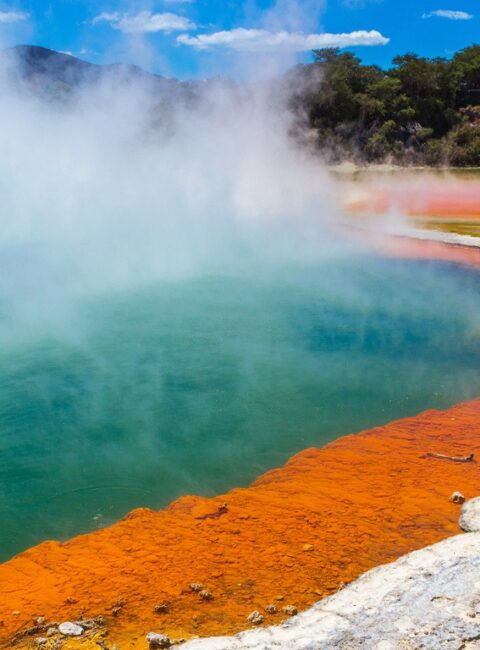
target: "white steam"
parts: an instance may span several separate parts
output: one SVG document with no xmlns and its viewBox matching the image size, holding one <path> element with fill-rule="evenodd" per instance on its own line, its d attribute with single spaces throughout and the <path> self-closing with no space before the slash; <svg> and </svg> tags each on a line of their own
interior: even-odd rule
<svg viewBox="0 0 480 650">
<path fill-rule="evenodd" d="M 326 252 L 324 217 L 333 214 L 330 185 L 320 166 L 295 149 L 288 134 L 290 123 L 280 95 L 253 86 L 241 88 L 225 84 L 206 84 L 193 100 L 158 97 L 147 84 L 122 81 L 97 83 L 59 101 L 47 101 L 27 91 L 15 89 L 4 79 L 0 109 L 0 187 L 2 198 L 0 218 L 0 296 L 13 312 L 20 305 L 33 319 L 64 310 L 78 296 L 191 274 L 265 262 L 272 256 L 300 260 Z"/>
</svg>

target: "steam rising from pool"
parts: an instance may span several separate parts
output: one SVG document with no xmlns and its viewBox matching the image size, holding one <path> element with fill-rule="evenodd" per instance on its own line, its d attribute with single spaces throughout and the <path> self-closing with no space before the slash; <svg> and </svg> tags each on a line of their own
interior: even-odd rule
<svg viewBox="0 0 480 650">
<path fill-rule="evenodd" d="M 0 184 L 2 200 L 0 243 L 7 274 L 3 276 L 3 293 L 10 294 L 9 309 L 27 319 L 28 334 L 33 324 L 65 314 L 78 296 L 108 290 L 122 290 L 133 285 L 231 267 L 282 258 L 305 259 L 326 251 L 324 220 L 333 215 L 331 188 L 322 169 L 294 148 L 288 135 L 289 122 L 282 97 L 254 87 L 242 88 L 219 83 L 196 89 L 189 106 L 184 96 L 162 100 L 145 84 L 107 81 L 82 88 L 67 101 L 45 102 L 4 87 L 0 112 Z M 16 334 L 19 322 L 12 322 Z"/>
<path fill-rule="evenodd" d="M 291 122 L 280 90 L 212 83 L 189 98 L 161 102 L 145 85 L 117 81 L 85 87 L 65 101 L 45 101 L 3 82 L 0 110 L 0 342 L 1 346 L 0 413 L 0 485 L 1 551 L 3 558 L 45 538 L 62 538 L 106 524 L 137 506 L 159 507 L 185 492 L 211 494 L 245 483 L 302 448 L 432 406 L 443 406 L 478 393 L 480 299 L 477 278 L 473 273 L 430 263 L 391 262 L 370 255 L 336 233 L 336 189 L 320 165 L 295 148 L 289 135 Z"/>
</svg>

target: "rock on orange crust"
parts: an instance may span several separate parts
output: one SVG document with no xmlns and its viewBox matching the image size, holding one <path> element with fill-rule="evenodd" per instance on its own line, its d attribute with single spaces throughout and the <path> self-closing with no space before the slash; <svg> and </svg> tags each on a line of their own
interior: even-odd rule
<svg viewBox="0 0 480 650">
<path fill-rule="evenodd" d="M 248 489 L 236 489 L 218 498 L 183 497 L 164 511 L 136 510 L 112 527 L 62 543 L 46 541 L 0 566 L 0 632 L 8 647 L 13 633 L 31 624 L 33 615 L 57 621 L 106 615 L 110 639 L 123 648 L 145 648 L 144 634 L 151 630 L 169 633 L 173 638 L 234 632 L 249 626 L 245 618 L 256 608 L 264 614 L 267 625 L 287 617 L 280 609 L 289 604 L 302 610 L 372 567 L 395 559 L 403 554 L 459 532 L 458 522 L 459 507 L 448 500 L 455 490 L 470 498 L 480 493 L 480 471 L 477 462 L 458 462 L 424 455 L 434 453 L 462 457 L 478 450 L 480 435 L 480 399 L 443 411 L 431 411 L 334 442 L 321 449 L 309 449 L 292 458 L 284 467 L 265 474 Z M 204 600 L 188 586 L 198 582 L 213 594 L 213 600 Z M 280 613 L 266 614 L 264 606 L 275 602 Z M 168 602 L 168 612 L 154 613 L 154 606 Z"/>
</svg>

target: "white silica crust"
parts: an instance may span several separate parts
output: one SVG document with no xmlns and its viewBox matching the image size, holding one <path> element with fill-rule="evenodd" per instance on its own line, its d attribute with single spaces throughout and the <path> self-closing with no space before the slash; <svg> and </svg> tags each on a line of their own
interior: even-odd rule
<svg viewBox="0 0 480 650">
<path fill-rule="evenodd" d="M 464 531 L 469 532 L 480 532 L 480 497 L 477 497 L 468 501 L 462 506 L 459 524 Z"/>
<path fill-rule="evenodd" d="M 282 625 L 243 632 L 233 637 L 223 637 L 193 640 L 181 646 L 182 650 L 374 650 L 480 650 L 480 532 L 453 537 L 432 546 L 409 554 L 390 564 L 373 569 L 339 592 L 319 602 L 307 611 L 291 618 Z"/>
</svg>

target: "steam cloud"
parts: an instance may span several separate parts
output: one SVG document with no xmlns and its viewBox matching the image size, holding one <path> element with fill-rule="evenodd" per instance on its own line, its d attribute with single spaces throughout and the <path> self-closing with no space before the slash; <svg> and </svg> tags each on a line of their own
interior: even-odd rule
<svg viewBox="0 0 480 650">
<path fill-rule="evenodd" d="M 320 166 L 295 148 L 289 135 L 290 119 L 282 94 L 260 86 L 239 87 L 225 83 L 207 83 L 191 92 L 188 88 L 159 92 L 143 79 L 114 75 L 83 86 L 63 98 L 61 86 L 49 100 L 21 84 L 11 82 L 18 72 L 10 67 L 3 70 L 0 115 L 0 180 L 3 197 L 0 235 L 1 295 L 9 318 L 3 320 L 0 330 L 16 322 L 13 314 L 28 314 L 27 325 L 61 312 L 80 296 L 222 267 L 265 260 L 276 255 L 304 258 L 325 248 L 323 219 L 334 210 L 331 189 Z"/>
</svg>

